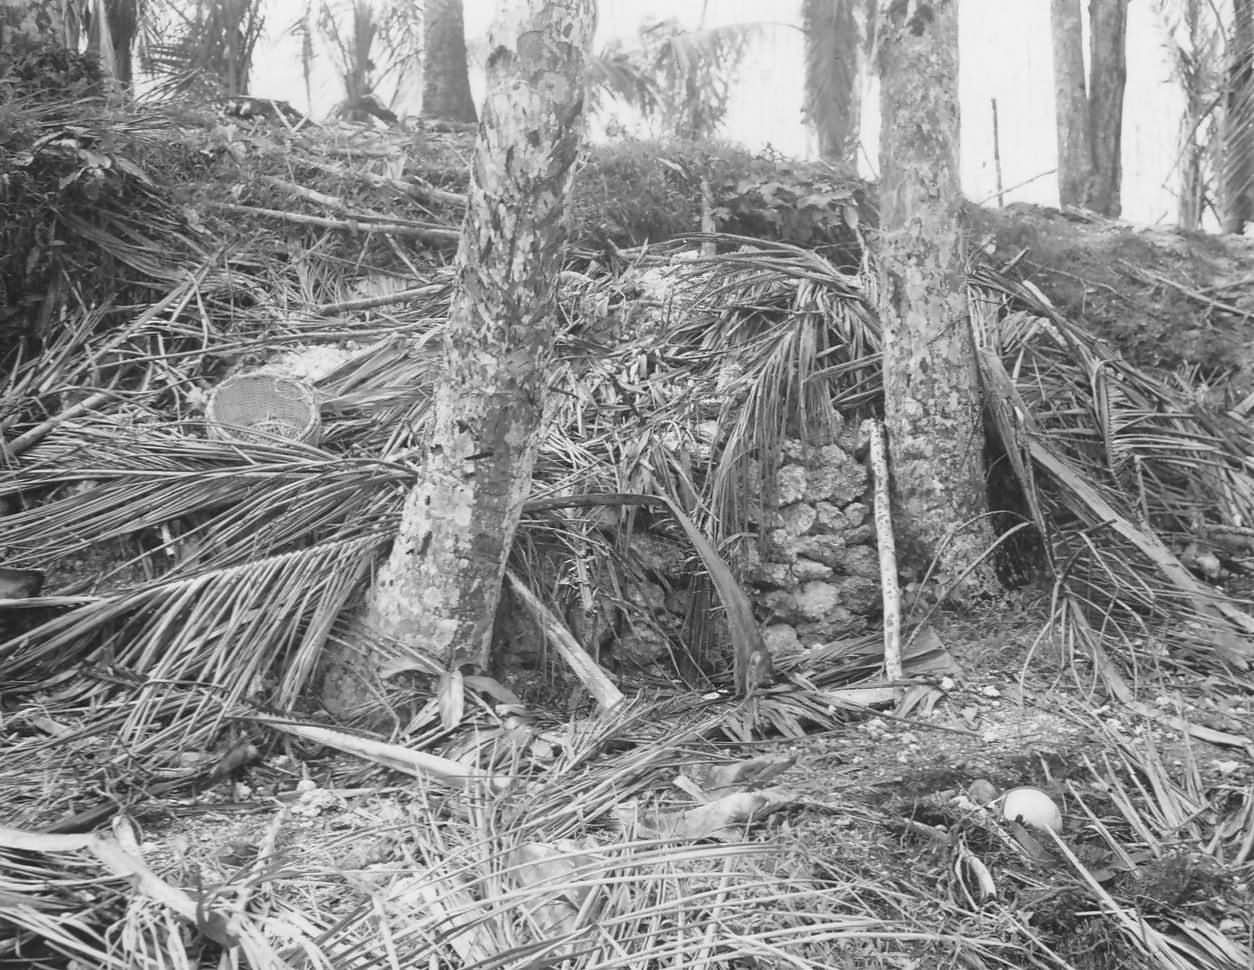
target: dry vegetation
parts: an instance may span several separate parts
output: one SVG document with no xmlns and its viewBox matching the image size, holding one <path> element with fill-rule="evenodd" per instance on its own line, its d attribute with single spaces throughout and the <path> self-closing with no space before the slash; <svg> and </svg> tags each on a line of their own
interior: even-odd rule
<svg viewBox="0 0 1254 970">
<path fill-rule="evenodd" d="M 635 698 L 609 713 L 557 701 L 568 685 L 552 663 L 507 686 L 483 673 L 401 669 L 358 725 L 331 725 L 311 701 L 320 649 L 338 637 L 396 523 L 439 360 L 468 140 L 453 134 L 310 128 L 169 108 L 111 113 L 85 102 L 0 104 L 0 331 L 4 345 L 0 546 L 6 569 L 47 572 L 45 595 L 0 603 L 0 780 L 10 828 L 0 828 L 0 962 L 10 966 L 242 966 L 1249 967 L 1254 960 L 1251 621 L 1239 599 L 1250 557 L 1253 444 L 1244 414 L 1205 407 L 1192 387 L 1131 365 L 1059 311 L 1017 261 L 976 266 L 970 288 L 990 406 L 990 482 L 1002 502 L 1000 561 L 1021 586 L 976 619 L 948 615 L 924 586 L 914 606 L 906 683 L 885 708 L 875 636 L 777 659 L 778 681 L 744 701 L 694 691 L 726 682 L 722 625 L 703 611 L 678 638 L 667 681 L 625 680 Z M 821 435 L 877 410 L 879 341 L 861 235 L 874 213 L 864 189 L 711 146 L 671 146 L 671 166 L 649 164 L 658 151 L 629 145 L 592 160 L 581 181 L 553 380 L 554 421 L 512 566 L 559 615 L 573 601 L 616 600 L 616 573 L 630 568 L 633 529 L 671 527 L 637 509 L 554 502 L 579 494 L 656 494 L 678 503 L 733 562 L 744 520 L 744 461 L 776 454 L 785 434 Z M 204 398 L 220 380 L 301 348 L 323 406 L 321 443 L 232 444 L 205 434 Z M 717 256 L 689 259 L 690 239 L 643 247 L 697 224 L 699 191 L 683 175 L 715 169 L 724 228 L 776 237 L 721 236 Z M 1001 818 L 979 779 L 1001 789 L 1037 784 L 1065 809 L 1061 838 Z"/>
</svg>

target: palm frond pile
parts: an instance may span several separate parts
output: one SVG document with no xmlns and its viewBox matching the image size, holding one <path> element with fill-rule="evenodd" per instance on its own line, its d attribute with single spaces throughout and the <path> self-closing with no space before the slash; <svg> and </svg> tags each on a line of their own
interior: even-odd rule
<svg viewBox="0 0 1254 970">
<path fill-rule="evenodd" d="M 1126 664 L 1196 664 L 1213 669 L 1246 669 L 1254 652 L 1247 641 L 1254 627 L 1245 604 L 1205 581 L 1218 575 L 1189 570 L 1181 560 L 1199 543 L 1215 549 L 1228 537 L 1237 568 L 1253 511 L 1254 484 L 1248 463 L 1250 432 L 1244 419 L 1203 406 L 1188 387 L 1176 386 L 1132 366 L 1058 312 L 1037 288 L 984 272 L 975 277 L 973 316 L 984 325 L 988 348 L 981 355 L 989 418 L 1023 496 L 1022 513 L 1034 522 L 1042 537 L 1062 626 L 1091 643 L 1112 645 Z"/>
<path fill-rule="evenodd" d="M 1111 738 L 1109 762 L 1080 764 L 1057 783 L 1088 854 L 1013 830 L 942 784 L 928 794 L 825 791 L 779 756 L 777 784 L 717 784 L 739 753 L 729 742 L 841 726 L 834 688 L 875 676 L 875 638 L 836 643 L 781 665 L 793 679 L 729 712 L 719 700 L 638 701 L 593 717 L 547 724 L 489 678 L 398 666 L 395 694 L 379 700 L 390 737 L 331 731 L 310 703 L 324 645 L 360 634 L 345 622 L 396 527 L 441 365 L 441 328 L 453 289 L 445 264 L 458 212 L 455 186 L 397 180 L 387 137 L 346 128 L 313 137 L 289 130 L 280 152 L 190 123 L 207 168 L 241 179 L 228 203 L 220 181 L 186 185 L 180 209 L 112 137 L 132 137 L 153 170 L 177 171 L 177 113 L 99 128 L 69 125 L 66 106 L 30 162 L 4 145 L 0 202 L 26 214 L 3 229 L 35 255 L 0 265 L 5 283 L 37 299 L 0 301 L 21 339 L 4 345 L 0 543 L 5 567 L 49 573 L 48 594 L 0 606 L 0 682 L 6 691 L 0 781 L 15 829 L 0 827 L 0 958 L 122 966 L 206 963 L 227 950 L 254 966 L 592 966 L 679 965 L 900 966 L 912 962 L 1048 967 L 1248 965 L 1249 912 L 1239 884 L 1197 857 L 1248 866 L 1251 799 L 1202 778 L 1190 756 L 1169 764 L 1152 745 Z M 708 666 L 720 648 L 719 616 L 698 556 L 645 545 L 678 529 L 639 496 L 674 502 L 734 564 L 770 508 L 773 471 L 790 442 L 848 441 L 859 418 L 881 410 L 880 333 L 868 287 L 870 257 L 859 273 L 795 246 L 718 236 L 718 256 L 694 257 L 692 239 L 603 259 L 579 252 L 557 287 L 565 327 L 554 360 L 549 427 L 512 565 L 590 643 L 605 631 L 596 604 L 613 603 L 675 653 L 674 665 Z M 1240 536 L 1252 513 L 1246 425 L 1108 354 L 1029 285 L 985 268 L 970 279 L 992 427 L 1040 547 L 1057 628 L 1091 650 L 1112 686 L 1151 663 L 1223 674 L 1248 662 L 1242 606 L 1188 573 L 1176 552 L 1200 536 Z M 204 397 L 221 378 L 314 344 L 327 355 L 308 375 L 324 405 L 320 442 L 228 443 L 206 433 Z M 239 831 L 230 852 L 214 855 L 135 834 L 127 819 L 143 816 L 159 832 L 184 811 L 206 828 Z M 635 602 L 642 563 L 664 569 L 693 605 L 686 628 L 663 627 L 656 604 Z M 264 827 L 209 795 L 265 753 L 252 783 L 272 785 Z M 452 727 L 432 686 L 442 677 L 467 697 Z M 94 209 L 52 189 L 68 173 L 65 193 L 105 187 Z M 381 787 L 379 769 L 417 779 L 400 790 Z M 243 145 L 260 155 L 252 174 L 234 160 Z M 990 895 L 980 867 L 1005 874 Z M 232 802 L 258 804 L 257 794 L 237 786 Z"/>
</svg>

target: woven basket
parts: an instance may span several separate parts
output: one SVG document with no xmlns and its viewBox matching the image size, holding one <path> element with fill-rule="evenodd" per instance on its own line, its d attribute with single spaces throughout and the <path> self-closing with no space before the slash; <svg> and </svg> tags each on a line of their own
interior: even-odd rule
<svg viewBox="0 0 1254 970">
<path fill-rule="evenodd" d="M 321 433 L 320 415 L 313 388 L 303 381 L 274 374 L 257 373 L 238 375 L 225 381 L 214 390 L 208 402 L 206 417 L 210 437 L 224 440 L 262 442 L 276 438 L 316 443 Z"/>
</svg>

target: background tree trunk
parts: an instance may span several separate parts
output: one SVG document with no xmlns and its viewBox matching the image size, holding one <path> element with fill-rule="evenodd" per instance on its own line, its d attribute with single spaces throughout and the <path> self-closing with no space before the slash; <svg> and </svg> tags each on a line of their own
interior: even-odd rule
<svg viewBox="0 0 1254 970">
<path fill-rule="evenodd" d="M 1254 176 L 1254 0 L 1233 0 L 1233 23 L 1229 46 L 1226 109 L 1224 113 L 1220 173 L 1219 198 L 1222 227 L 1225 232 L 1241 234 L 1254 212 L 1251 181 Z"/>
<path fill-rule="evenodd" d="M 1203 50 L 1202 0 L 1183 0 L 1180 13 L 1185 37 L 1172 44 L 1176 75 L 1180 82 L 1185 101 L 1180 124 L 1179 148 L 1180 164 L 1180 184 L 1177 223 L 1182 230 L 1195 231 L 1200 230 L 1206 189 L 1203 162 L 1205 151 L 1200 130 L 1205 123 L 1208 110 L 1203 68 L 1197 59 Z"/>
<path fill-rule="evenodd" d="M 1126 78 L 1126 42 L 1127 0 L 1090 0 L 1090 66 L 1089 100 L 1090 138 L 1093 155 L 1093 177 L 1087 204 L 1092 209 L 1107 216 L 1118 217 L 1121 211 L 1121 161 L 1123 101 Z"/>
<path fill-rule="evenodd" d="M 464 33 L 463 0 L 427 0 L 424 11 L 423 86 L 422 117 L 463 122 L 476 122 L 476 111 L 469 84 L 467 58 Z"/>
<path fill-rule="evenodd" d="M 582 134 L 586 60 L 595 24 L 595 0 L 516 0 L 501 6 L 491 33 L 488 88 L 473 164 L 445 351 L 447 368 L 436 394 L 434 422 L 419 479 L 406 502 L 399 534 L 368 598 L 367 625 L 447 664 L 487 662 L 496 608 L 507 557 L 530 484 L 541 424 L 547 362 L 555 335 L 555 289 L 564 243 L 564 208 Z"/>
<path fill-rule="evenodd" d="M 884 328 L 885 421 L 889 434 L 898 532 L 904 557 L 919 565 L 938 555 L 938 579 L 947 586 L 980 557 L 993 540 L 986 520 L 967 521 L 987 510 L 983 462 L 983 428 L 977 365 L 968 318 L 962 237 L 959 144 L 957 0 L 891 0 L 882 9 L 879 25 L 879 67 L 881 83 L 880 205 L 881 211 L 880 315 Z M 961 601 L 997 587 L 992 566 L 985 562 L 954 591 Z"/>
<path fill-rule="evenodd" d="M 1083 206 L 1114 218 L 1121 211 L 1121 180 L 1122 110 L 1126 73 L 1126 30 L 1127 0 L 1090 0 L 1090 61 L 1087 86 L 1083 53 L 1083 20 L 1080 0 L 1051 0 L 1051 27 L 1055 81 L 1059 196 L 1061 204 Z"/>
<path fill-rule="evenodd" d="M 139 11 L 136 0 L 113 0 L 107 6 L 107 15 L 114 48 L 115 77 L 119 83 L 128 88 L 132 86 L 134 78 L 133 59 L 134 44 L 138 28 Z"/>
<path fill-rule="evenodd" d="M 859 142 L 861 101 L 860 92 L 861 71 L 860 64 L 862 36 L 854 8 L 858 0 L 804 0 L 802 13 L 806 50 L 805 81 L 805 110 L 807 118 L 816 130 L 820 156 L 823 160 L 855 167 Z"/>
<path fill-rule="evenodd" d="M 1081 0 L 1051 0 L 1051 28 L 1056 102 L 1055 107 L 1058 161 L 1058 179 L 1060 204 L 1082 206 L 1087 204 L 1090 183 L 1093 178 L 1093 154 L 1089 138 L 1089 108 L 1083 52 L 1082 13 Z"/>
</svg>

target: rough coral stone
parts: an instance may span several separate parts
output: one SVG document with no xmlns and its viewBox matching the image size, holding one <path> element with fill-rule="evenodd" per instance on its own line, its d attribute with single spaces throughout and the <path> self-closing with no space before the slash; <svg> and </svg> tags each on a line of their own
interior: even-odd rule
<svg viewBox="0 0 1254 970">
<path fill-rule="evenodd" d="M 867 485 L 867 469 L 837 445 L 826 445 L 816 451 L 807 475 L 807 490 L 805 496 L 808 501 L 829 500 L 838 505 L 844 505 L 859 498 L 865 493 Z"/>
<path fill-rule="evenodd" d="M 775 499 L 780 507 L 787 506 L 800 501 L 805 496 L 807 481 L 807 471 L 802 465 L 789 464 L 779 467 L 776 476 L 776 484 L 777 492 Z"/>
<path fill-rule="evenodd" d="M 790 561 L 790 551 L 794 537 L 782 528 L 776 528 L 768 531 L 765 536 L 764 547 L 763 551 L 766 557 L 773 561 L 782 562 Z"/>
<path fill-rule="evenodd" d="M 823 580 L 804 583 L 796 595 L 796 609 L 799 615 L 808 620 L 820 620 L 840 604 L 840 592 L 837 586 Z"/>
<path fill-rule="evenodd" d="M 847 544 L 851 547 L 870 544 L 874 539 L 874 527 L 870 524 L 865 524 L 847 529 L 843 534 Z"/>
<path fill-rule="evenodd" d="M 796 503 L 780 510 L 783 530 L 791 536 L 800 536 L 809 531 L 816 521 L 817 513 L 811 505 L 804 503 Z"/>
<path fill-rule="evenodd" d="M 785 563 L 771 562 L 759 563 L 745 574 L 748 581 L 759 588 L 768 589 L 786 589 L 795 585 L 794 577 L 790 566 Z"/>
<path fill-rule="evenodd" d="M 816 514 L 816 519 L 811 531 L 824 534 L 833 534 L 842 533 L 848 528 L 848 523 L 840 508 L 827 501 L 820 501 L 813 503 Z"/>
<path fill-rule="evenodd" d="M 821 620 L 797 625 L 796 630 L 798 637 L 805 646 L 812 646 L 827 643 L 838 638 L 862 632 L 869 624 L 865 617 L 857 615 L 843 607 L 836 607 Z"/>
<path fill-rule="evenodd" d="M 787 624 L 778 623 L 767 625 L 762 632 L 763 642 L 769 653 L 776 655 L 800 652 L 801 646 L 796 631 L 792 626 Z"/>
<path fill-rule="evenodd" d="M 821 562 L 801 556 L 792 564 L 791 569 L 793 575 L 797 581 L 804 582 L 829 578 L 833 573 L 832 567 Z"/>
<path fill-rule="evenodd" d="M 855 527 L 861 525 L 867 520 L 870 510 L 866 504 L 857 501 L 848 503 L 843 506 L 842 513 L 846 521 L 850 527 Z"/>
<path fill-rule="evenodd" d="M 867 545 L 850 546 L 843 560 L 844 571 L 849 575 L 871 579 L 878 582 L 880 575 L 880 567 L 878 553 Z"/>
<path fill-rule="evenodd" d="M 790 544 L 789 551 L 793 556 L 805 557 L 831 567 L 839 567 L 844 559 L 847 546 L 843 534 L 816 534 L 799 537 Z"/>
<path fill-rule="evenodd" d="M 768 622 L 792 622 L 798 618 L 797 604 L 795 594 L 788 590 L 779 589 L 766 592 L 757 601 L 766 613 Z"/>
<path fill-rule="evenodd" d="M 881 594 L 878 582 L 862 576 L 848 576 L 840 580 L 837 585 L 838 595 L 842 606 L 855 614 L 867 614 L 881 606 Z"/>
</svg>

